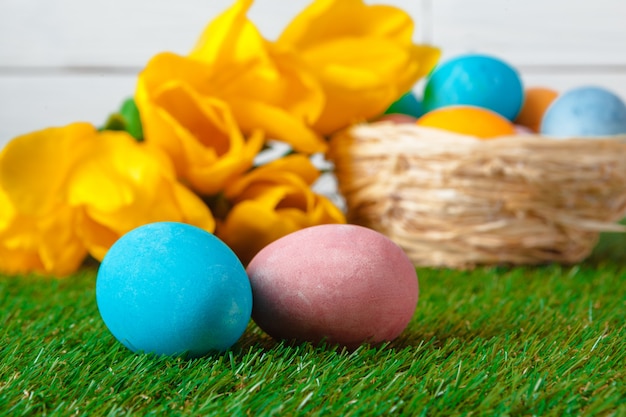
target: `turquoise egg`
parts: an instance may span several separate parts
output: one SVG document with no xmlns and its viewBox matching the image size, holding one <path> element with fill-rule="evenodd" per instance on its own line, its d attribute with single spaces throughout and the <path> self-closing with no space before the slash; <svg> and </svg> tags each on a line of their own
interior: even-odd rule
<svg viewBox="0 0 626 417">
<path fill-rule="evenodd" d="M 417 118 L 421 117 L 424 113 L 421 102 L 411 90 L 400 97 L 400 98 L 390 105 L 390 107 L 383 114 L 402 114 L 411 116 Z"/>
<path fill-rule="evenodd" d="M 548 108 L 543 117 L 540 131 L 542 135 L 560 138 L 577 137 L 599 137 L 626 134 L 626 104 L 617 95 L 606 89 L 594 86 L 583 86 L 568 91 L 560 95 Z"/>
<path fill-rule="evenodd" d="M 252 295 L 250 283 L 244 267 L 231 249 L 215 236 L 199 228 L 187 224 L 172 222 L 159 222 L 145 225 L 128 232 L 112 245 L 99 267 L 96 283 L 96 298 L 98 309 L 105 324 L 115 338 L 132 351 L 171 356 L 201 357 L 211 352 L 225 351 L 240 339 L 250 320 L 252 308 Z"/>
<path fill-rule="evenodd" d="M 523 84 L 518 71 L 504 61 L 494 57 L 478 54 L 468 54 L 459 56 L 444 62 L 434 69 L 426 82 L 422 104 L 425 112 L 452 105 L 471 105 L 485 108 L 500 114 L 512 122 L 522 108 L 524 93 Z"/>
</svg>

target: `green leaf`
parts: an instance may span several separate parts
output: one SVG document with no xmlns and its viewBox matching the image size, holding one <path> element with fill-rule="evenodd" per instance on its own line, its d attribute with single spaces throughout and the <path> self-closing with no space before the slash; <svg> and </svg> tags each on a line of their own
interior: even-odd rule
<svg viewBox="0 0 626 417">
<path fill-rule="evenodd" d="M 133 98 L 129 98 L 121 105 L 120 113 L 126 121 L 127 125 L 126 130 L 134 137 L 138 140 L 143 140 L 143 132 L 139 110 Z"/>
<path fill-rule="evenodd" d="M 103 126 L 98 129 L 101 131 L 107 130 L 114 131 L 126 131 L 126 123 L 124 118 L 118 113 L 114 113 L 109 116 L 107 120 Z"/>
<path fill-rule="evenodd" d="M 143 131 L 139 111 L 133 98 L 129 98 L 122 103 L 119 111 L 110 115 L 104 125 L 99 130 L 126 131 L 138 141 L 143 141 Z"/>
</svg>

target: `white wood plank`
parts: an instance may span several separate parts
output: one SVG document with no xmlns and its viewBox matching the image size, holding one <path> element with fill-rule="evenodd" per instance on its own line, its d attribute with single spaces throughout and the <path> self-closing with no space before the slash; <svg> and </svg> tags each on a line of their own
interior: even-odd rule
<svg viewBox="0 0 626 417">
<path fill-rule="evenodd" d="M 155 53 L 166 50 L 184 53 L 190 49 L 205 24 L 230 4 L 230 0 L 187 0 L 183 2 L 172 2 L 168 0 L 46 0 L 0 0 L 0 67 L 58 67 L 105 66 L 140 67 Z M 497 54 L 520 65 L 578 65 L 626 65 L 625 41 L 626 27 L 622 22 L 626 12 L 626 2 L 619 0 L 527 0 L 523 2 L 491 0 L 388 0 L 384 2 L 402 7 L 414 16 L 417 24 L 416 39 L 430 41 L 442 47 L 447 56 L 468 51 L 479 51 Z M 294 0 L 279 3 L 275 0 L 257 0 L 250 12 L 250 17 L 267 37 L 274 38 L 290 18 L 307 4 L 309 0 Z"/>
<path fill-rule="evenodd" d="M 188 0 L 176 2 L 164 0 L 0 0 L 0 67 L 127 67 L 135 68 L 143 66 L 153 55 L 161 51 L 184 53 L 190 50 L 206 24 L 231 4 L 232 0 Z M 273 39 L 279 34 L 288 21 L 308 4 L 309 0 L 278 1 L 274 0 L 256 0 L 249 13 L 249 17 L 266 37 Z M 413 15 L 420 15 L 422 0 L 392 0 L 384 2 L 401 7 Z M 367 3 L 378 3 L 368 0 Z"/>
<path fill-rule="evenodd" d="M 135 88 L 136 77 L 129 75 L 82 75 L 78 76 L 8 76 L 0 77 L 0 148 L 15 136 L 52 126 L 59 126 L 78 121 L 84 121 L 100 125 L 105 121 L 109 114 L 116 110 L 125 98 L 132 96 Z"/>
<path fill-rule="evenodd" d="M 4 67 L 42 66 L 46 67 L 65 66 L 141 66 L 155 53 L 161 50 L 185 52 L 190 48 L 207 21 L 230 3 L 226 0 L 187 0 L 180 2 L 160 0 L 112 0 L 108 1 L 54 0 L 1 0 L 3 12 L 0 16 L 0 64 Z"/>
<path fill-rule="evenodd" d="M 517 65 L 550 66 L 626 66 L 626 26 L 623 21 L 626 16 L 626 3 L 622 0 L 530 0 L 521 1 L 502 0 L 431 0 L 432 10 L 433 42 L 443 48 L 447 57 L 466 52 L 491 53 L 506 59 Z"/>
</svg>

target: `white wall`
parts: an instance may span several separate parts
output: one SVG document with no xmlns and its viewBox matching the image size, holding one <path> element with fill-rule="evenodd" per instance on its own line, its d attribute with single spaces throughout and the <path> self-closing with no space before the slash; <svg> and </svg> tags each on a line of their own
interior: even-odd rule
<svg viewBox="0 0 626 417">
<path fill-rule="evenodd" d="M 230 4 L 229 0 L 0 0 L 0 146 L 16 135 L 49 126 L 84 120 L 99 124 L 126 97 L 133 93 L 136 74 L 152 55 L 163 50 L 185 53 L 191 48 L 206 22 Z M 468 51 L 496 54 L 519 68 L 527 85 L 546 85 L 562 91 L 575 85 L 594 84 L 609 87 L 626 99 L 626 2 L 622 0 L 397 0 L 385 2 L 400 6 L 413 15 L 417 24 L 415 40 L 432 43 L 442 48 L 446 57 Z M 249 14 L 266 36 L 275 37 L 287 21 L 309 1 L 303 0 L 258 0 Z"/>
</svg>

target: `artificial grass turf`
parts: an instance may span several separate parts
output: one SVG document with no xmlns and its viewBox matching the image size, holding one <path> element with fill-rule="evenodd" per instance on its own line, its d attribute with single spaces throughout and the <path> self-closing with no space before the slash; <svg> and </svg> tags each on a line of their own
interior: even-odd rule
<svg viewBox="0 0 626 417">
<path fill-rule="evenodd" d="M 116 416 L 131 415 L 321 415 L 364 416 L 387 415 L 554 415 L 626 415 L 626 262 L 622 258 L 619 239 L 599 247 L 593 258 L 576 266 L 504 267 L 479 268 L 471 272 L 419 268 L 421 296 L 414 318 L 405 332 L 395 342 L 377 347 L 364 346 L 352 352 L 326 346 L 292 345 L 274 342 L 252 324 L 241 341 L 228 352 L 190 361 L 133 354 L 112 338 L 99 317 L 94 297 L 95 269 L 86 268 L 74 276 L 60 281 L 33 277 L 0 277 L 0 415 Z"/>
</svg>

